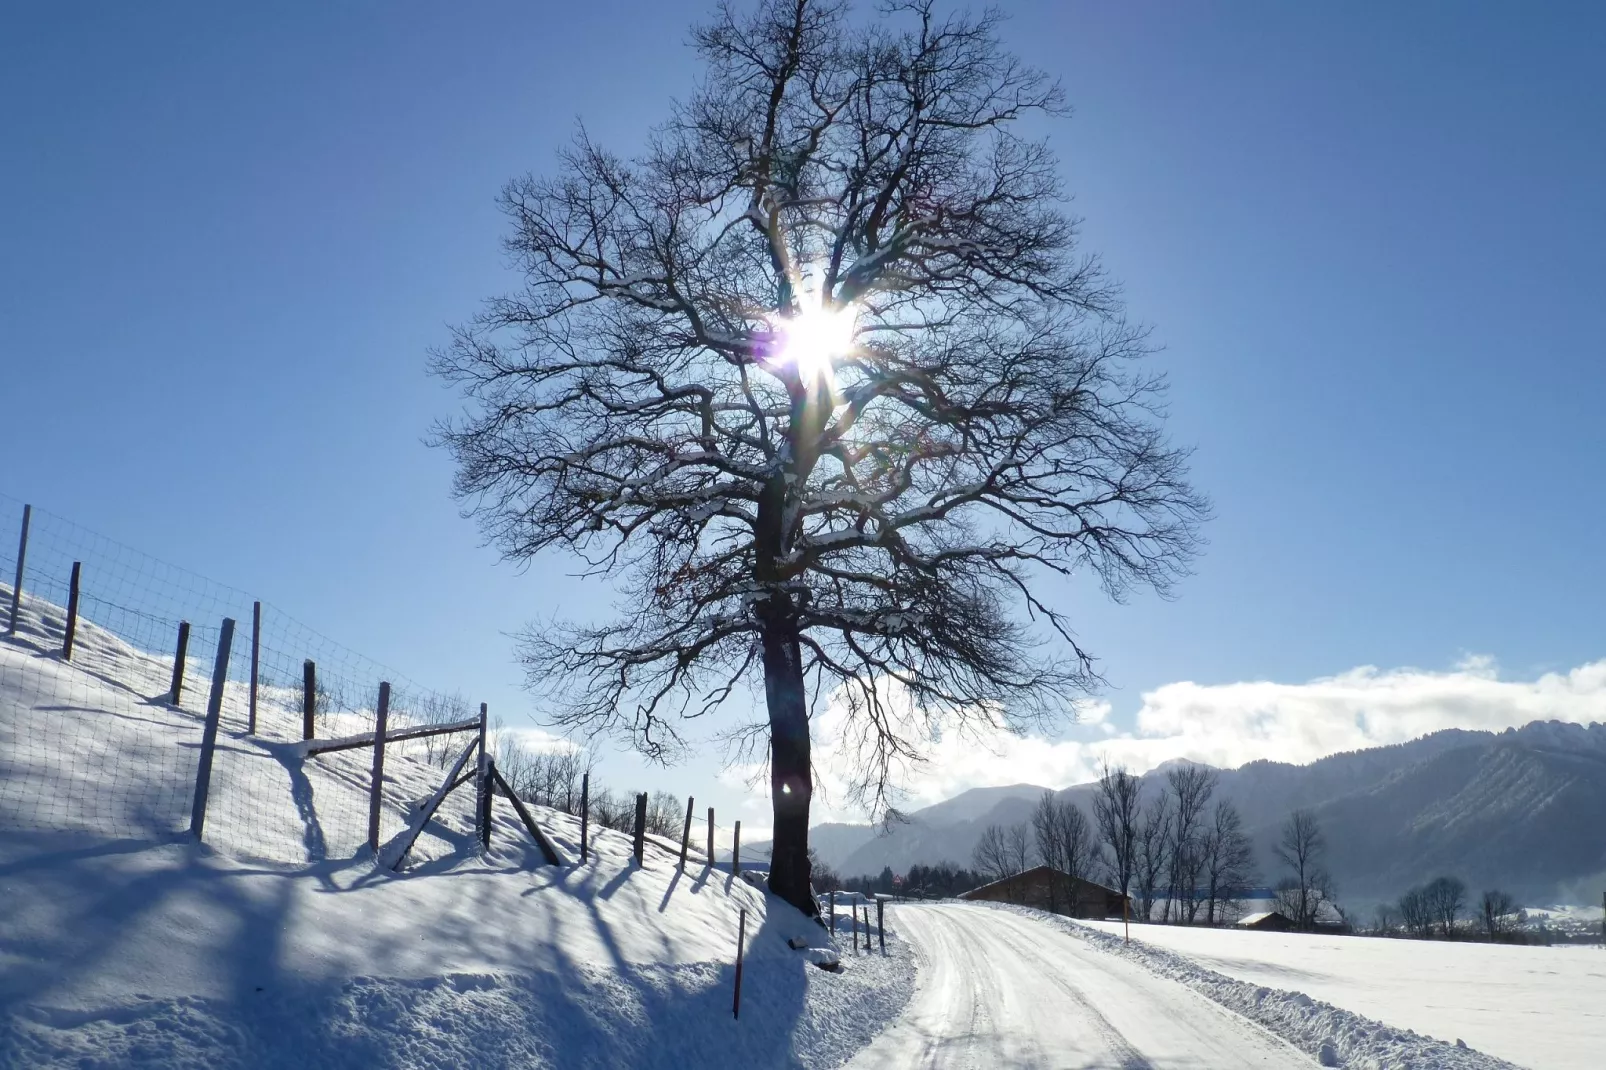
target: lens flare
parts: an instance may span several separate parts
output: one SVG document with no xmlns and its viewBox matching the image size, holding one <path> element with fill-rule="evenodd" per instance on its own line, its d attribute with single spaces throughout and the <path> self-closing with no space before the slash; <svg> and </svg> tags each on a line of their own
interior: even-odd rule
<svg viewBox="0 0 1606 1070">
<path fill-rule="evenodd" d="M 807 307 L 795 316 L 780 318 L 774 324 L 781 336 L 780 359 L 796 368 L 800 378 L 807 382 L 832 381 L 834 361 L 852 350 L 854 343 L 856 315 L 852 305 L 835 308 Z"/>
</svg>

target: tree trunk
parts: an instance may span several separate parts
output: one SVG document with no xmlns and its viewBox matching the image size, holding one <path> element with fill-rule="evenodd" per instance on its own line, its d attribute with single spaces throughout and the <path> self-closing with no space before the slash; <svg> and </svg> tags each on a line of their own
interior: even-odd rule
<svg viewBox="0 0 1606 1070">
<path fill-rule="evenodd" d="M 811 893 L 808 830 L 812 790 L 809 727 L 797 624 L 791 605 L 770 604 L 761 638 L 771 745 L 771 786 L 774 827 L 769 889 L 811 917 L 819 913 Z"/>
</svg>

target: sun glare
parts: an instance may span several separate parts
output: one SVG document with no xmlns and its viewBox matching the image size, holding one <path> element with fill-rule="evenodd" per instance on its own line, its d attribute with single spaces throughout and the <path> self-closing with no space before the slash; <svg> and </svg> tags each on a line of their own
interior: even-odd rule
<svg viewBox="0 0 1606 1070">
<path fill-rule="evenodd" d="M 832 379 L 834 361 L 853 349 L 855 329 L 855 309 L 849 305 L 833 309 L 807 307 L 798 315 L 780 319 L 775 323 L 784 338 L 779 352 L 782 360 L 795 366 L 800 377 L 807 382 Z"/>
</svg>

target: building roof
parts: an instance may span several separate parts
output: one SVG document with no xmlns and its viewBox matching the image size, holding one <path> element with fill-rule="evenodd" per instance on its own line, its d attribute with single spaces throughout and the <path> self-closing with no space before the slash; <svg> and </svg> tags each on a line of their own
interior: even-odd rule
<svg viewBox="0 0 1606 1070">
<path fill-rule="evenodd" d="M 970 898 L 980 893 L 993 889 L 999 889 L 1023 878 L 1027 878 L 1042 873 L 1056 873 L 1068 880 L 1073 880 L 1082 885 L 1098 889 L 1110 895 L 1120 895 L 1117 891 L 1085 878 L 1073 877 L 1069 874 L 1045 865 L 1039 865 L 960 894 L 959 898 Z"/>
<path fill-rule="evenodd" d="M 1292 921 L 1278 911 L 1264 911 L 1247 915 L 1239 919 L 1235 924 L 1239 926 L 1248 927 L 1262 923 L 1273 918 L 1279 918 L 1290 923 Z"/>
</svg>

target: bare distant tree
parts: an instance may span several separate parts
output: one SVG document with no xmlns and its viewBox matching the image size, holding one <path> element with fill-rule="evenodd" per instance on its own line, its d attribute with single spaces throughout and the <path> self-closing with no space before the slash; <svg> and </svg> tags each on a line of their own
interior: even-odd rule
<svg viewBox="0 0 1606 1070">
<path fill-rule="evenodd" d="M 1208 805 L 1218 779 L 1215 771 L 1206 766 L 1189 763 L 1174 766 L 1166 771 L 1167 788 L 1173 799 L 1174 822 L 1170 855 L 1169 879 L 1171 892 L 1169 900 L 1175 907 L 1179 921 L 1194 922 L 1200 905 L 1199 886 L 1205 863 L 1205 838 Z"/>
<path fill-rule="evenodd" d="M 1123 897 L 1129 896 L 1132 889 L 1137 843 L 1137 831 L 1141 818 L 1141 780 L 1121 765 L 1111 766 L 1106 759 L 1102 764 L 1094 798 L 1094 816 L 1108 854 L 1107 863 L 1113 883 Z"/>
<path fill-rule="evenodd" d="M 1460 879 L 1452 876 L 1441 876 L 1429 882 L 1423 889 L 1428 909 L 1439 928 L 1441 936 L 1446 939 L 1453 938 L 1458 918 L 1466 904 L 1466 886 Z"/>
<path fill-rule="evenodd" d="M 1064 871 L 1075 881 L 1091 880 L 1098 857 L 1100 844 L 1096 830 L 1082 809 L 1072 801 L 1062 800 L 1063 812 L 1060 828 Z"/>
<path fill-rule="evenodd" d="M 1142 921 L 1153 921 L 1153 908 L 1159 888 L 1169 869 L 1169 845 L 1172 839 L 1173 819 L 1170 793 L 1162 792 L 1143 811 L 1136 832 L 1136 868 L 1135 873 Z"/>
<path fill-rule="evenodd" d="M 1051 791 L 1045 791 L 1033 813 L 1033 831 L 1040 862 L 1053 870 L 1050 876 L 1050 909 L 1057 912 L 1063 908 L 1075 914 L 1079 901 L 1078 882 L 1090 879 L 1092 869 L 1098 856 L 1098 838 L 1092 824 L 1082 809 L 1069 799 L 1059 798 Z"/>
<path fill-rule="evenodd" d="M 840 890 L 842 886 L 841 878 L 832 868 L 820 859 L 812 847 L 810 851 L 811 875 L 811 881 L 816 894 Z"/>
<path fill-rule="evenodd" d="M 507 247 L 523 284 L 461 329 L 433 367 L 467 396 L 466 416 L 436 430 L 458 462 L 455 490 L 505 556 L 524 561 L 552 548 L 572 552 L 622 591 L 620 616 L 599 624 L 531 627 L 520 646 L 531 684 L 553 697 L 555 724 L 621 736 L 656 761 L 682 753 L 686 721 L 714 712 L 756 671 L 764 678 L 765 719 L 729 731 L 768 761 L 775 830 L 771 890 L 809 912 L 810 694 L 844 704 L 857 795 L 873 810 L 884 803 L 896 768 L 923 756 L 925 724 L 1022 727 L 1067 716 L 1097 678 L 1063 611 L 1047 601 L 1047 577 L 1090 571 L 1113 597 L 1137 586 L 1166 589 L 1185 569 L 1206 504 L 1186 483 L 1185 458 L 1159 431 L 1161 381 L 1133 363 L 1147 352 L 1144 331 L 1123 321 L 1114 289 L 1079 245 L 1052 153 L 1018 132 L 1017 119 L 1063 111 L 1061 88 L 1000 46 L 996 14 L 938 16 L 931 0 L 889 5 L 879 18 L 852 18 L 833 0 L 760 0 L 750 14 L 725 6 L 691 35 L 706 77 L 632 160 L 609 153 L 582 132 L 553 177 L 514 180 L 500 202 L 513 224 Z"/>
<path fill-rule="evenodd" d="M 1500 939 L 1514 931 L 1518 905 L 1512 896 L 1500 890 L 1487 890 L 1482 893 L 1479 904 L 1479 914 L 1487 938 L 1492 941 Z"/>
<path fill-rule="evenodd" d="M 1410 935 L 1422 938 L 1430 937 L 1434 920 L 1434 914 L 1424 888 L 1412 887 L 1400 898 L 1397 907 L 1403 927 Z"/>
<path fill-rule="evenodd" d="M 1393 904 L 1379 903 L 1375 910 L 1373 928 L 1378 935 L 1388 936 L 1394 934 L 1400 927 L 1402 923 L 1398 909 Z"/>
<path fill-rule="evenodd" d="M 1064 870 L 1063 841 L 1060 827 L 1063 813 L 1061 805 L 1052 790 L 1045 790 L 1033 811 L 1031 821 L 1034 840 L 1040 862 L 1051 869 L 1048 883 L 1050 911 L 1058 913 L 1061 908 L 1061 900 L 1068 890 L 1058 875 Z"/>
<path fill-rule="evenodd" d="M 1010 874 L 1021 873 L 1028 868 L 1031 857 L 1031 844 L 1028 826 L 1024 821 L 1007 827 L 1005 831 L 1005 857 Z"/>
<path fill-rule="evenodd" d="M 1015 871 L 1010 869 L 1010 853 L 1007 834 L 1003 826 L 994 824 L 987 827 L 977 841 L 972 854 L 972 867 L 983 880 L 988 883 L 1004 879 Z"/>
<path fill-rule="evenodd" d="M 1279 887 L 1284 906 L 1297 926 L 1303 929 L 1313 928 L 1319 920 L 1322 903 L 1331 898 L 1330 878 L 1321 863 L 1326 849 L 1326 840 L 1312 811 L 1300 809 L 1293 812 L 1284 826 L 1275 851 L 1278 857 L 1291 871 L 1290 883 Z"/>
<path fill-rule="evenodd" d="M 1229 800 L 1223 799 L 1217 801 L 1210 824 L 1201 835 L 1201 853 L 1207 909 L 1207 923 L 1213 925 L 1222 918 L 1225 907 L 1237 901 L 1247 893 L 1254 878 L 1253 850 L 1248 836 L 1243 832 L 1241 815 Z"/>
</svg>

